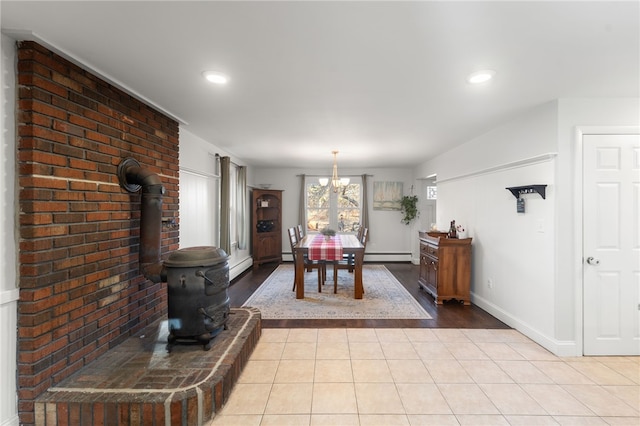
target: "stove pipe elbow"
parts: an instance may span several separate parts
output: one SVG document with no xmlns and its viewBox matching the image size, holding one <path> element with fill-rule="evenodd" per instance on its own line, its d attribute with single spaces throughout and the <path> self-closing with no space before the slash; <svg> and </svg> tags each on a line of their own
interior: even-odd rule
<svg viewBox="0 0 640 426">
<path fill-rule="evenodd" d="M 122 187 L 128 191 L 134 193 L 142 189 L 140 229 L 140 249 L 139 253 L 141 273 L 148 279 L 155 283 L 166 281 L 166 272 L 161 261 L 161 243 L 162 209 L 163 195 L 165 191 L 160 178 L 154 173 L 142 168 L 134 158 L 125 158 L 118 167 L 118 176 Z"/>
</svg>

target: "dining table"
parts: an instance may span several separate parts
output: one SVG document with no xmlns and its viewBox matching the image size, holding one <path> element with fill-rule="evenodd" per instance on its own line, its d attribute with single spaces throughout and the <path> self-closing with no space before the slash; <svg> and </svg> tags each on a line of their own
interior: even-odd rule
<svg viewBox="0 0 640 426">
<path fill-rule="evenodd" d="M 294 247 L 295 255 L 296 299 L 304 299 L 304 257 L 308 255 L 310 260 L 315 260 L 321 262 L 326 262 L 328 266 L 334 261 L 342 259 L 342 254 L 349 254 L 354 256 L 354 299 L 362 299 L 363 293 L 362 270 L 364 255 L 364 246 L 354 234 L 340 234 L 333 236 L 327 241 L 323 235 L 319 234 L 306 234 Z M 338 259 L 335 258 L 341 253 Z"/>
</svg>

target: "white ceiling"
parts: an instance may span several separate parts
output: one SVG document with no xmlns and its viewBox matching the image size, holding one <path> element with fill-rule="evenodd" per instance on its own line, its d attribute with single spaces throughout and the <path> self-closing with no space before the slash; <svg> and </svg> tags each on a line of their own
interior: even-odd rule
<svg viewBox="0 0 640 426">
<path fill-rule="evenodd" d="M 559 98 L 580 97 L 640 97 L 640 2 L 483 2 L 424 1 L 420 2 L 306 2 L 129 1 L 15 2 L 2 0 L 0 7 L 2 30 L 9 34 L 25 30 L 30 37 L 77 61 L 181 120 L 189 131 L 227 151 L 250 164 L 269 167 L 327 167 L 332 161 L 331 151 L 337 148 L 340 167 L 392 167 L 417 165 L 540 104 Z M 476 87 L 464 81 L 472 71 L 487 68 L 498 71 L 494 82 Z M 202 78 L 201 72 L 213 69 L 230 75 L 229 85 L 216 88 Z"/>
</svg>

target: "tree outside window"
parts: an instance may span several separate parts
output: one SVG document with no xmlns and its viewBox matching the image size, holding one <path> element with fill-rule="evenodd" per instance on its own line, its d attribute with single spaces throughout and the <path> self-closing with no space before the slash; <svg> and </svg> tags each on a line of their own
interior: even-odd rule
<svg viewBox="0 0 640 426">
<path fill-rule="evenodd" d="M 347 185 L 341 186 L 336 193 L 330 184 L 325 186 L 321 186 L 317 180 L 308 180 L 306 186 L 306 206 L 307 232 L 318 232 L 326 227 L 337 230 L 340 233 L 357 233 L 361 223 L 361 183 L 359 178 L 351 178 L 351 182 Z"/>
</svg>

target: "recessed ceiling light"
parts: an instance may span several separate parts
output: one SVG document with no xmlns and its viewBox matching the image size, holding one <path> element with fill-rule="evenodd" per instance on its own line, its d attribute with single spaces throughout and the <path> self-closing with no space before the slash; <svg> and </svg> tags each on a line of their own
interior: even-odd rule
<svg viewBox="0 0 640 426">
<path fill-rule="evenodd" d="M 472 73 L 467 79 L 467 81 L 472 84 L 477 84 L 484 83 L 490 80 L 494 77 L 495 73 L 495 71 L 491 70 L 482 70 Z"/>
<path fill-rule="evenodd" d="M 213 71 L 205 71 L 204 70 L 203 75 L 209 82 L 216 84 L 222 85 L 226 84 L 229 80 L 227 76 L 221 73 Z"/>
</svg>

